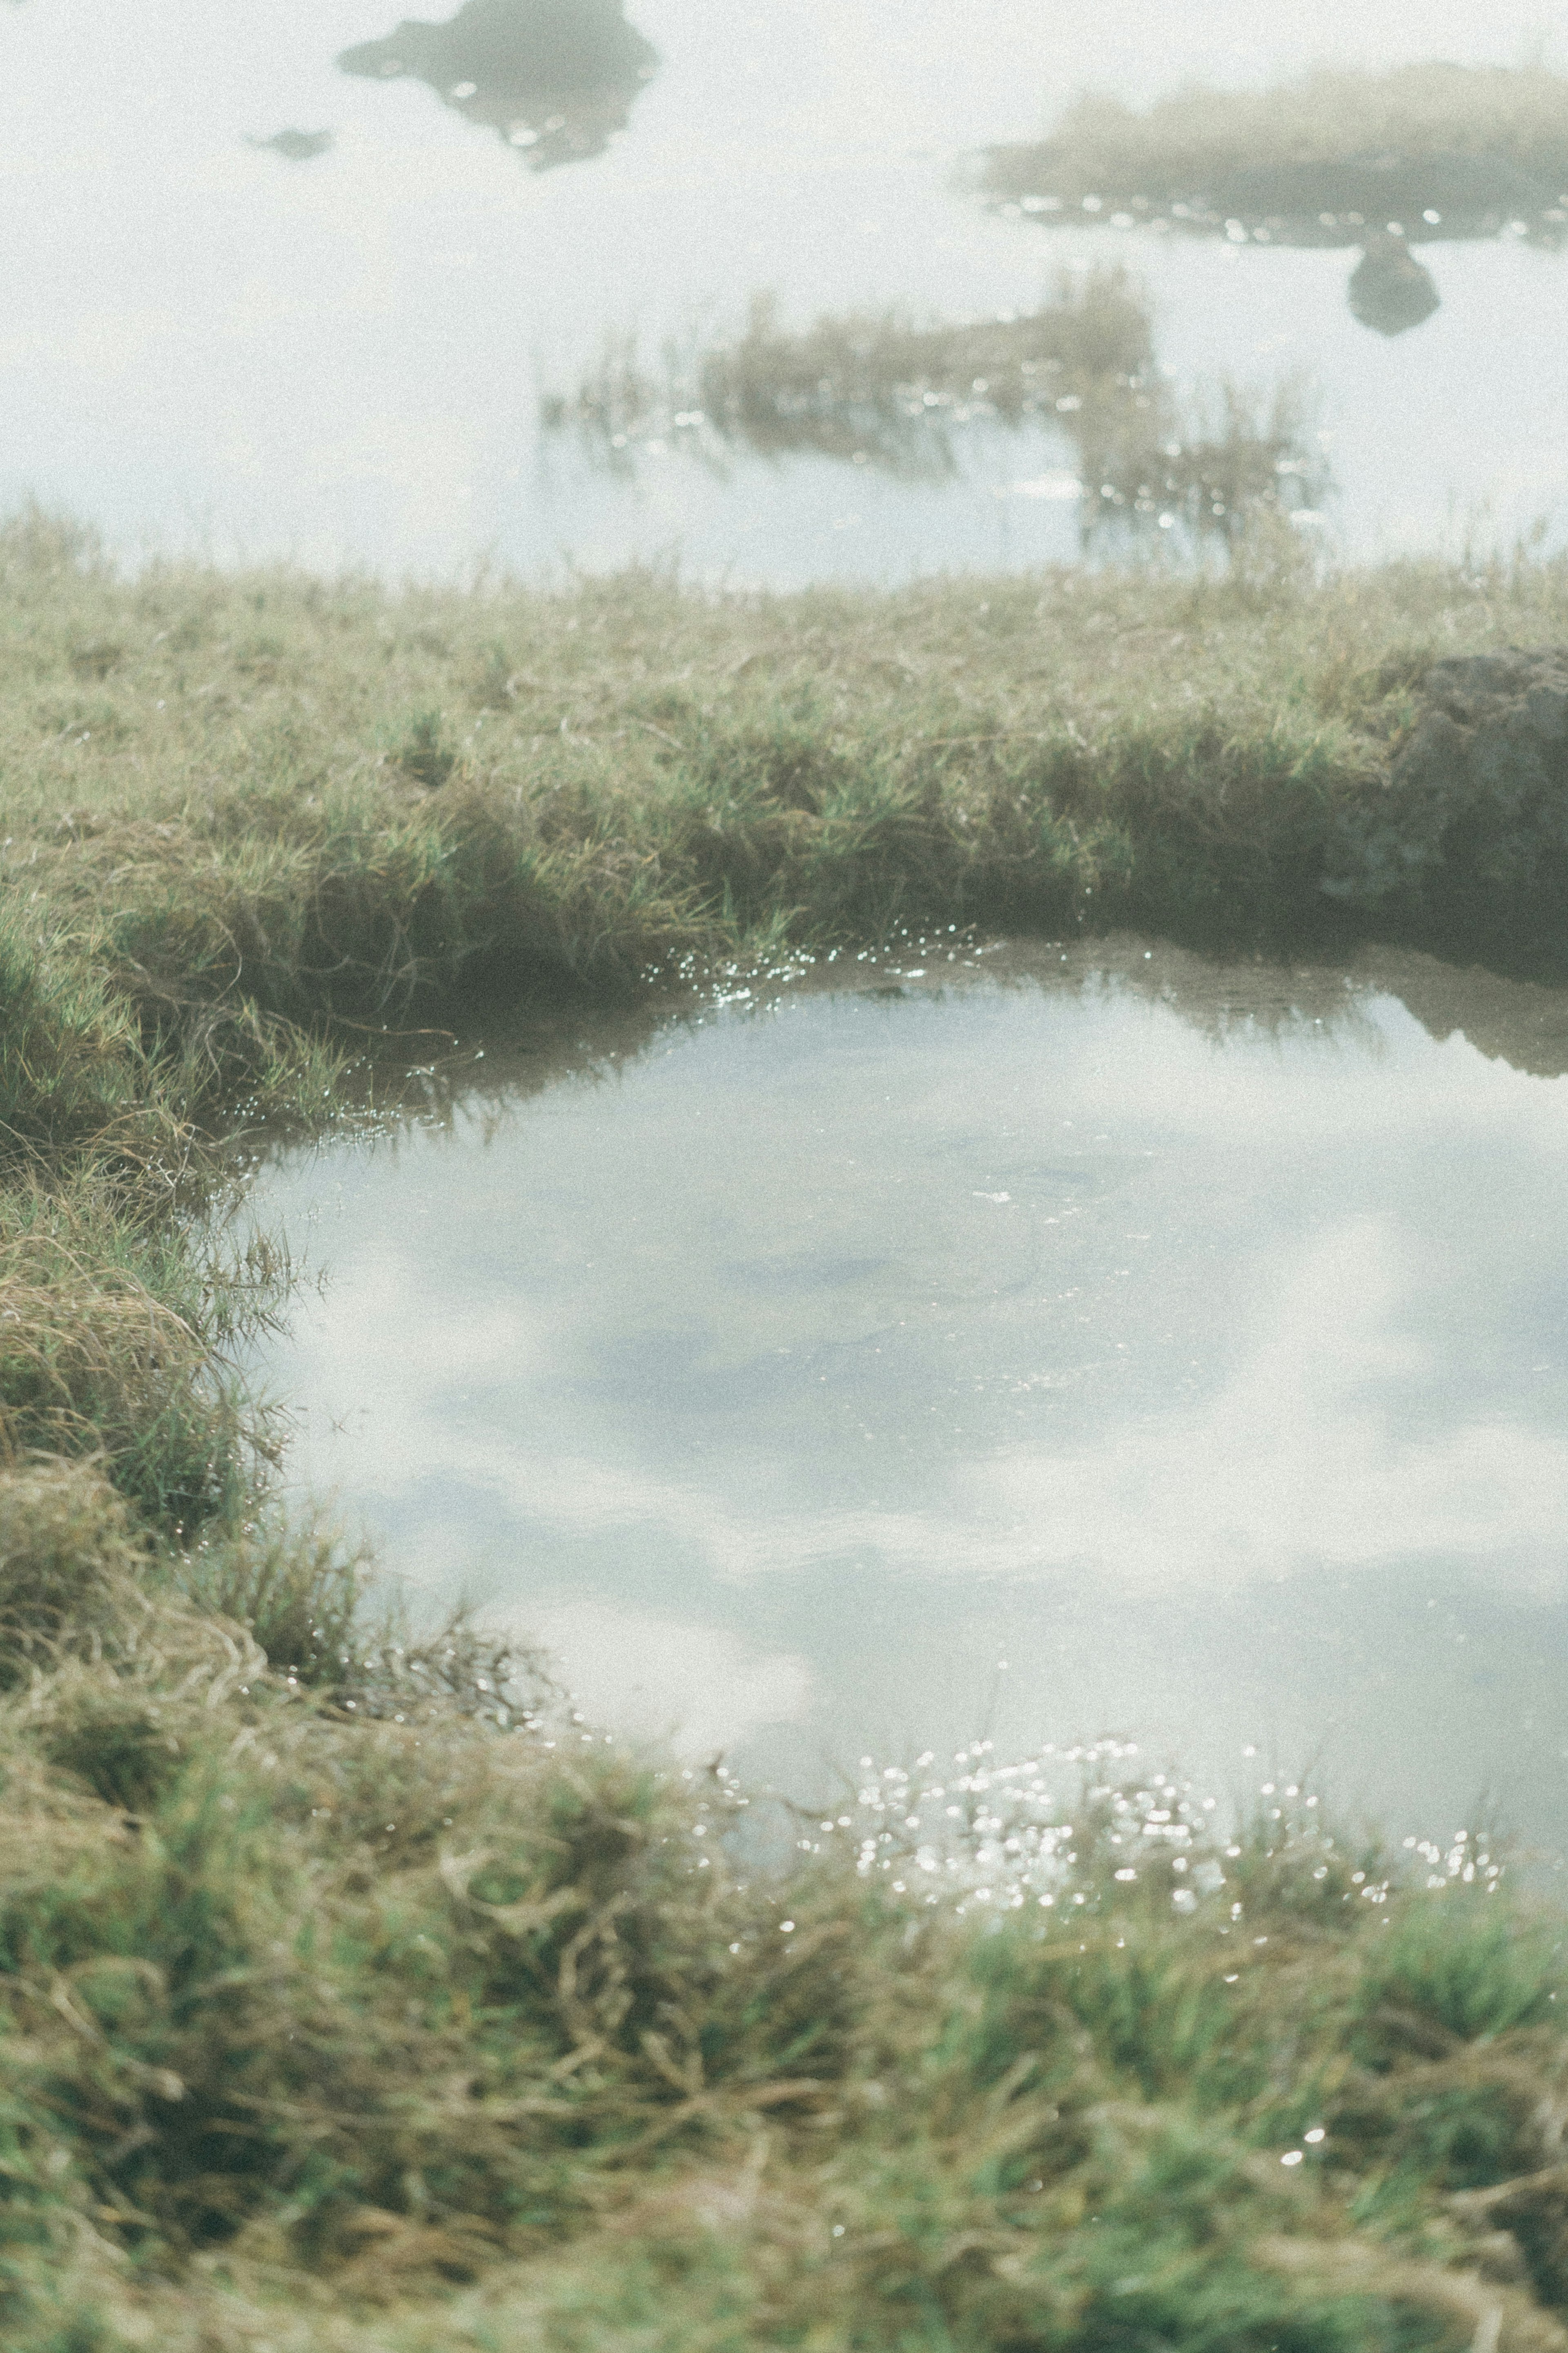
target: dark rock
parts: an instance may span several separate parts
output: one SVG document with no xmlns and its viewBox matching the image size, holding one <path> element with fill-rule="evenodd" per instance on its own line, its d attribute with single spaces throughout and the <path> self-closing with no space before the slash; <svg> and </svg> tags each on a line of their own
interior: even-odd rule
<svg viewBox="0 0 1568 2353">
<path fill-rule="evenodd" d="M 1410 254 L 1403 238 L 1384 234 L 1370 241 L 1348 284 L 1348 300 L 1352 313 L 1359 322 L 1390 337 L 1423 323 L 1440 305 L 1440 296 L 1431 273 Z"/>
<path fill-rule="evenodd" d="M 1420 682 L 1417 715 L 1394 750 L 1383 780 L 1351 796 L 1337 813 L 1323 890 L 1347 905 L 1419 913 L 1440 930 L 1496 937 L 1568 928 L 1568 646 L 1450 658 L 1433 664 Z"/>
</svg>

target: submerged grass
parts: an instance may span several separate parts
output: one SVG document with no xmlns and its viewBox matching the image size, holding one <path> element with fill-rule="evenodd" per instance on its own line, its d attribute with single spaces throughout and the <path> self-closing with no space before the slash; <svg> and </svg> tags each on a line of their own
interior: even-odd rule
<svg viewBox="0 0 1568 2353">
<path fill-rule="evenodd" d="M 1568 638 L 1568 574 L 1557 566 L 1410 566 L 1319 584 L 1289 536 L 1244 538 L 1226 574 L 936 583 L 892 596 L 706 598 L 644 575 L 542 596 L 507 587 L 410 592 L 169 565 L 121 581 L 81 535 L 32 514 L 0 534 L 4 1161 L 0 1249 L 0 2327 L 18 2353 L 500 2348 L 1560 2348 L 1568 2343 L 1568 2088 L 1560 1919 L 1509 1892 L 1478 1844 L 1388 1859 L 1293 1799 L 1228 1838 L 1173 1786 L 1011 1774 L 977 1753 L 940 1790 L 886 1780 L 770 1862 L 731 1784 L 625 1755 L 564 1715 L 533 1661 L 504 1658 L 462 1626 L 423 1642 L 366 1621 L 360 1560 L 267 1500 L 266 1437 L 225 1363 L 289 1273 L 264 1252 L 227 1259 L 197 1218 L 223 1131 L 261 1111 L 319 1124 L 367 1033 L 506 992 L 631 989 L 648 966 L 940 920 L 1068 928 L 1130 919 L 1231 945 L 1375 932 L 1555 968 L 1566 888 L 1550 818 L 1506 794 L 1507 855 L 1477 857 L 1492 806 L 1389 792 L 1434 658 Z"/>
</svg>

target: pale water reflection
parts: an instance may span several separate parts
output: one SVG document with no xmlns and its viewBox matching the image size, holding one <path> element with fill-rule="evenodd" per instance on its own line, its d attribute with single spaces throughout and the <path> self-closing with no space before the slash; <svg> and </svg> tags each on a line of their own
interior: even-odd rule
<svg viewBox="0 0 1568 2353">
<path fill-rule="evenodd" d="M 1348 0 L 1200 0 L 1157 16 L 1141 0 L 1067 13 L 1024 0 L 752 0 L 731 10 L 692 0 L 426 0 L 431 15 L 400 24 L 390 0 L 256 0 L 239 12 L 174 0 L 110 10 L 92 0 L 33 0 L 0 10 L 0 181 L 8 236 L 0 370 L 7 425 L 0 505 L 34 493 L 100 524 L 119 553 L 196 546 L 216 554 L 448 571 L 485 560 L 538 577 L 657 559 L 713 583 L 878 580 L 1078 557 L 1081 499 L 1097 495 L 1071 445 L 1047 427 L 966 433 L 962 467 L 939 478 L 888 480 L 809 449 L 750 459 L 726 479 L 665 446 L 628 481 L 564 458 L 538 435 L 539 396 L 577 385 L 613 335 L 638 335 L 642 350 L 742 333 L 753 296 L 773 295 L 783 328 L 889 311 L 968 322 L 1037 311 L 1058 264 L 1084 270 L 1114 252 L 1149 282 L 1159 361 L 1179 401 L 1216 403 L 1228 379 L 1264 414 L 1278 385 L 1307 378 L 1321 397 L 1312 427 L 1338 489 L 1330 537 L 1350 553 L 1502 543 L 1543 517 L 1555 542 L 1568 515 L 1568 262 L 1527 238 L 1444 247 L 1438 309 L 1412 332 L 1372 334 L 1430 308 L 1426 265 L 1405 251 L 1375 258 L 1347 308 L 1348 253 L 1080 227 L 1045 238 L 1031 216 L 1006 218 L 955 183 L 963 158 L 989 143 L 1031 141 L 1087 86 L 1139 105 L 1193 79 L 1244 88 L 1321 60 L 1514 62 L 1542 24 L 1533 0 L 1435 0 L 1369 13 Z M 575 23 L 582 58 L 561 61 L 551 44 Z"/>
<path fill-rule="evenodd" d="M 259 1172 L 253 1204 L 327 1273 L 268 1371 L 298 1416 L 293 1476 L 339 1492 L 429 1605 L 458 1596 L 546 1639 L 593 1713 L 801 1786 L 829 1758 L 944 1747 L 985 1730 L 1014 1749 L 1116 1732 L 1225 1786 L 1249 1747 L 1292 1771 L 1315 1754 L 1329 1787 L 1409 1828 L 1447 1832 L 1484 1790 L 1535 1839 L 1557 1847 L 1568 1787 L 1568 1004 L 1553 994 L 1386 957 L 1346 972 L 1208 967 L 1173 950 L 1127 943 L 817 974 L 813 986 L 629 1032 L 587 1028 L 547 1055 L 488 1043 L 470 1091 L 393 1135 L 278 1160 Z"/>
</svg>

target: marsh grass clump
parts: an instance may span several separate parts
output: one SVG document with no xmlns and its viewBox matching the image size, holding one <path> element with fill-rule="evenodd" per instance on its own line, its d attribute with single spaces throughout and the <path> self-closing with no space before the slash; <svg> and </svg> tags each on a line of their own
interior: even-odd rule
<svg viewBox="0 0 1568 2353">
<path fill-rule="evenodd" d="M 247 1423 L 237 1384 L 225 1369 L 210 1302 L 176 1231 L 126 1209 L 125 1184 L 103 1179 L 51 1186 L 36 1176 L 0 1198 L 0 1446 L 13 1461 L 36 1453 L 97 1461 L 149 1522 L 163 1528 L 192 1528 L 233 1508 L 240 1497 L 260 1431 Z"/>
<path fill-rule="evenodd" d="M 708 600 L 649 577 L 589 585 L 559 599 L 521 591 L 393 597 L 267 575 L 247 584 L 168 572 L 129 585 L 63 570 L 29 577 L 25 619 L 0 630 L 0 732 L 11 785 L 0 918 L 19 939 L 9 1125 L 49 1152 L 135 1123 L 142 1154 L 150 1119 L 174 1131 L 239 1099 L 318 1117 L 370 1027 L 427 1020 L 475 993 L 626 989 L 648 965 L 733 950 L 759 926 L 804 943 L 910 922 L 1140 923 L 1197 940 L 1396 934 L 1433 947 L 1493 940 L 1511 955 L 1549 951 L 1554 927 L 1544 899 L 1521 939 L 1506 869 L 1483 860 L 1461 897 L 1441 883 L 1442 858 L 1362 857 L 1398 815 L 1383 785 L 1432 663 L 1453 653 L 1561 641 L 1568 617 L 1558 570 L 1406 568 L 1321 583 L 1283 510 L 1310 488 L 1286 450 L 1300 422 L 1219 413 L 1177 454 L 1142 455 L 1157 402 L 1111 447 L 1085 437 L 1106 531 L 1189 509 L 1231 534 L 1228 576 L 926 584 L 892 596 Z M 84 603 L 132 650 L 106 681 L 117 729 L 63 744 L 52 717 Z M 413 754 L 455 761 L 437 791 L 411 773 L 385 732 L 387 709 L 445 716 Z M 280 649 L 265 677 L 250 668 L 259 622 Z"/>
<path fill-rule="evenodd" d="M 145 1073 L 135 1017 L 123 999 L 116 1003 L 99 969 L 98 941 L 91 929 L 64 937 L 27 919 L 23 902 L 15 897 L 0 902 L 0 1155 L 17 1146 L 58 1146 L 98 1135 L 115 1123 L 135 1124 L 144 1103 Z"/>
<path fill-rule="evenodd" d="M 411 720 L 398 756 L 403 769 L 416 783 L 433 790 L 447 782 L 457 765 L 457 754 L 445 743 L 441 712 L 428 711 L 416 713 Z"/>
<path fill-rule="evenodd" d="M 1149 314 L 1139 287 L 1121 269 L 1059 279 L 1049 301 L 1035 313 L 959 324 L 922 323 L 898 312 L 821 319 L 803 332 L 784 330 L 771 297 L 754 300 L 745 332 L 731 345 L 717 345 L 700 355 L 695 404 L 721 432 L 764 454 L 807 448 L 898 466 L 901 446 L 913 444 L 912 426 L 991 414 L 1016 424 L 1026 415 L 1056 410 L 1057 401 L 1131 385 L 1149 370 L 1152 358 Z"/>
<path fill-rule="evenodd" d="M 1495 214 L 1494 230 L 1523 207 L 1545 234 L 1559 227 L 1568 178 L 1568 79 L 1538 65 L 1516 69 L 1426 62 L 1374 72 L 1322 69 L 1258 92 L 1190 88 L 1156 101 L 1141 112 L 1108 97 L 1084 97 L 1068 110 L 1052 134 L 1039 142 L 991 148 L 980 159 L 980 185 L 994 197 L 1024 203 L 1047 223 L 1071 208 L 1080 222 L 1124 208 L 1132 218 L 1166 217 L 1197 228 L 1224 230 L 1229 197 L 1253 216 L 1309 211 L 1317 241 L 1352 242 L 1356 222 L 1321 223 L 1316 214 L 1353 208 L 1331 202 L 1334 174 L 1377 158 L 1401 160 L 1415 170 L 1446 169 L 1451 181 L 1463 162 L 1494 164 L 1506 176 L 1489 193 L 1477 181 L 1471 206 L 1479 220 Z M 1413 236 L 1462 232 L 1463 195 L 1450 197 L 1451 222 L 1425 223 L 1418 206 L 1408 226 Z M 1294 189 L 1312 173 L 1320 201 L 1308 207 Z M 1368 214 L 1365 225 L 1383 227 L 1385 221 Z"/>
<path fill-rule="evenodd" d="M 1315 507 L 1330 485 L 1300 387 L 1279 387 L 1267 405 L 1228 385 L 1215 403 L 1180 397 L 1156 367 L 1146 297 L 1122 268 L 1062 274 L 1050 301 L 1037 313 L 961 324 L 921 323 L 901 313 L 821 319 L 804 332 L 784 329 L 771 298 L 758 298 L 741 338 L 687 352 L 668 345 L 658 375 L 640 365 L 635 336 L 614 336 L 573 397 L 549 396 L 541 408 L 548 430 L 574 427 L 595 462 L 622 472 L 634 470 L 640 448 L 676 447 L 711 466 L 737 448 L 769 459 L 804 451 L 916 479 L 938 479 L 959 472 L 963 433 L 984 424 L 1048 428 L 1082 475 L 1080 529 L 1087 545 L 1110 528 L 1126 537 L 1181 527 L 1188 542 L 1234 537 L 1255 513 Z"/>
<path fill-rule="evenodd" d="M 952 427 L 985 417 L 1011 424 L 1131 389 L 1152 366 L 1151 328 L 1145 299 L 1126 271 L 1109 269 L 1059 277 L 1049 301 L 1035 312 L 966 322 L 921 322 L 901 311 L 821 318 L 805 331 L 785 328 L 772 295 L 754 297 L 743 332 L 728 341 L 667 345 L 657 373 L 642 365 L 635 334 L 613 334 L 573 396 L 548 395 L 541 417 L 549 430 L 574 425 L 601 461 L 623 469 L 631 463 L 630 443 L 663 436 L 712 460 L 726 448 L 768 457 L 808 450 L 913 476 L 953 470 Z"/>
<path fill-rule="evenodd" d="M 0 1689 L 10 1690 L 34 1672 L 57 1667 L 63 1649 L 71 1642 L 100 1644 L 115 1611 L 147 1567 L 147 1553 L 130 1527 L 126 1504 L 94 1463 L 42 1458 L 0 1474 Z"/>
<path fill-rule="evenodd" d="M 304 1685 L 341 1688 L 353 1671 L 366 1635 L 362 1621 L 370 1570 L 365 1547 L 349 1544 L 331 1527 L 296 1525 L 270 1515 L 243 1524 L 238 1531 L 204 1535 L 174 1557 L 170 1569 L 179 1590 L 197 1608 L 244 1628 L 277 1670 Z"/>
</svg>

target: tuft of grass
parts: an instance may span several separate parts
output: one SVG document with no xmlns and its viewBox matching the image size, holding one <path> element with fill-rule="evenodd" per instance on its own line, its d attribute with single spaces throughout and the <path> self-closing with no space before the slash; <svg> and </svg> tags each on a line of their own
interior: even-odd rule
<svg viewBox="0 0 1568 2353">
<path fill-rule="evenodd" d="M 101 1643 L 106 1628 L 146 1567 L 146 1552 L 131 1529 L 125 1502 L 103 1478 L 99 1464 L 43 1458 L 0 1477 L 0 1689 L 10 1690 L 35 1672 L 53 1669 L 70 1642 Z"/>
<path fill-rule="evenodd" d="M 431 790 L 446 783 L 456 768 L 458 756 L 444 741 L 441 712 L 426 711 L 413 715 L 399 755 L 403 768 L 415 782 Z"/>
<path fill-rule="evenodd" d="M 340 1688 L 354 1672 L 365 1636 L 361 1619 L 371 1567 L 365 1547 L 348 1545 L 331 1528 L 291 1525 L 270 1515 L 244 1523 L 237 1533 L 226 1530 L 204 1535 L 170 1563 L 176 1587 L 196 1608 L 243 1628 L 276 1669 L 301 1685 Z"/>
<path fill-rule="evenodd" d="M 0 1146 L 56 1146 L 92 1136 L 121 1122 L 134 1124 L 142 1105 L 140 1039 L 132 1009 L 121 998 L 116 1003 L 97 967 L 97 943 L 91 932 L 68 936 L 52 933 L 15 892 L 0 901 Z"/>
<path fill-rule="evenodd" d="M 37 1453 L 99 1461 L 148 1522 L 168 1530 L 193 1528 L 235 1509 L 259 1433 L 248 1429 L 236 1386 L 224 1368 L 218 1345 L 220 1321 L 178 1231 L 142 1209 L 127 1207 L 126 1187 L 98 1175 L 54 1186 L 35 1174 L 0 1195 L 0 1448 L 14 1461 Z"/>
<path fill-rule="evenodd" d="M 508 1723 L 387 1661 L 381 1713 L 274 1672 L 234 1628 L 172 1597 L 148 1603 L 113 1651 L 75 1652 L 0 1703 L 0 2113 L 9 2137 L 8 2342 L 42 2346 L 58 2327 L 100 2325 L 110 2344 L 370 2348 L 807 2345 L 1077 2348 L 1137 2345 L 1450 2348 L 1487 2319 L 1500 2348 L 1554 2346 L 1562 2336 L 1548 2190 L 1568 2074 L 1553 1930 L 1503 1893 L 1345 1881 L 1325 1903 L 1317 1867 L 1341 1868 L 1335 1831 L 1306 1810 L 1247 1834 L 1288 1866 L 1268 1880 L 1226 1877 L 1235 1843 L 1182 1804 L 1180 1858 L 1205 1892 L 1178 1909 L 1170 1825 L 1150 1823 L 1135 1884 L 1111 1840 L 1148 1816 L 1152 1789 L 1098 1781 L 1071 1799 L 1053 1905 L 929 1904 L 867 1852 L 868 1814 L 779 1874 L 740 1865 L 721 1834 L 740 1793 L 700 1788 L 543 1709 Z M 1441 2054 L 1378 2025 L 1441 1946 L 1450 1952 Z M 978 1867 L 1002 1767 L 975 1759 L 976 1831 L 954 1836 Z"/>
<path fill-rule="evenodd" d="M 1086 397 L 1102 403 L 1123 399 L 1152 372 L 1152 347 L 1146 299 L 1126 271 L 1107 269 L 1059 277 L 1049 301 L 1035 313 L 964 322 L 922 322 L 900 311 L 820 318 L 803 332 L 785 328 L 771 294 L 753 297 L 744 330 L 728 341 L 666 346 L 658 374 L 642 365 L 635 334 L 612 334 L 574 393 L 542 399 L 541 420 L 551 430 L 574 426 L 597 462 L 620 471 L 633 465 L 636 442 L 656 437 L 716 465 L 736 448 L 770 459 L 802 450 L 869 465 L 913 479 L 954 470 L 953 428 L 986 417 L 1009 423 L 1074 411 Z"/>
</svg>

